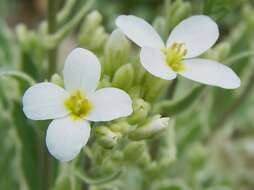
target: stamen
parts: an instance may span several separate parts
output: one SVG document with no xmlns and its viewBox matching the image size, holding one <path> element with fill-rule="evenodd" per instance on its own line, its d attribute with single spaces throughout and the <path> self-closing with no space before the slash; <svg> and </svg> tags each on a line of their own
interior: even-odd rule
<svg viewBox="0 0 254 190">
<path fill-rule="evenodd" d="M 86 98 L 79 90 L 74 92 L 70 95 L 71 96 L 67 98 L 64 103 L 65 107 L 69 110 L 71 115 L 73 118 L 74 119 L 81 119 L 87 116 L 90 111 L 91 111 L 92 107 L 91 101 L 90 103 L 87 98 Z"/>
<path fill-rule="evenodd" d="M 162 49 L 163 54 L 165 55 L 166 63 L 173 71 L 178 72 L 184 71 L 185 69 L 184 65 L 182 64 L 182 60 L 185 55 L 186 55 L 187 51 L 183 43 L 174 43 L 168 48 Z"/>
</svg>

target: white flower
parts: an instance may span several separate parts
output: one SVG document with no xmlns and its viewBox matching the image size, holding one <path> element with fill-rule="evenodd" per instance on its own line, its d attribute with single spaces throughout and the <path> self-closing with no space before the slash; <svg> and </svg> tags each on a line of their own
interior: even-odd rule
<svg viewBox="0 0 254 190">
<path fill-rule="evenodd" d="M 142 64 L 147 71 L 156 76 L 166 80 L 172 80 L 179 74 L 194 81 L 200 82 L 205 84 L 217 86 L 228 89 L 233 89 L 239 87 L 241 82 L 238 76 L 228 67 L 215 61 L 198 58 L 193 58 L 200 55 L 211 47 L 218 40 L 219 33 L 217 24 L 209 17 L 202 15 L 192 16 L 184 20 L 175 27 L 169 36 L 165 47 L 162 40 L 153 27 L 144 20 L 135 16 L 120 15 L 116 20 L 116 24 L 125 35 L 141 47 L 140 59 Z"/>
<path fill-rule="evenodd" d="M 115 88 L 104 88 L 96 90 L 100 78 L 101 68 L 100 64 L 96 56 L 89 51 L 81 48 L 77 48 L 68 55 L 63 72 L 65 89 L 62 88 L 52 83 L 44 82 L 37 84 L 29 88 L 25 93 L 23 99 L 23 111 L 28 118 L 35 120 L 41 120 L 54 119 L 50 124 L 47 130 L 46 142 L 49 152 L 56 158 L 62 161 L 67 161 L 71 160 L 79 153 L 81 149 L 87 142 L 90 135 L 90 126 L 88 121 L 109 121 L 120 117 L 129 116 L 132 112 L 132 102 L 128 94 L 122 90 Z"/>
</svg>

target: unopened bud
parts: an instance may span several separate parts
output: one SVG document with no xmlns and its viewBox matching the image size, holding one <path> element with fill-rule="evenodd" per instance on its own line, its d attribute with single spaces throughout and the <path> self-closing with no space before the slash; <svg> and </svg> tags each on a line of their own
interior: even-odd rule
<svg viewBox="0 0 254 190">
<path fill-rule="evenodd" d="M 124 158 L 129 161 L 132 162 L 138 162 L 141 157 L 142 154 L 146 151 L 147 151 L 146 145 L 145 142 L 141 141 L 143 142 L 132 142 L 127 145 L 124 149 L 123 151 L 124 153 Z"/>
<path fill-rule="evenodd" d="M 146 102 L 142 99 L 137 99 L 133 101 L 133 114 L 128 118 L 128 122 L 132 124 L 136 124 L 144 121 L 146 118 L 149 112 L 151 107 L 149 103 Z"/>
<path fill-rule="evenodd" d="M 109 78 L 107 77 L 105 77 L 100 81 L 98 89 L 99 88 L 111 87 L 112 86 Z"/>
<path fill-rule="evenodd" d="M 18 38 L 19 43 L 22 47 L 22 49 L 26 51 L 30 51 L 33 48 L 38 45 L 38 40 L 36 35 L 34 31 L 29 31 L 25 25 L 23 24 L 19 24 L 16 28 L 17 40 Z"/>
<path fill-rule="evenodd" d="M 167 89 L 168 83 L 168 81 L 159 79 L 160 78 L 155 77 L 151 75 L 147 75 L 145 79 L 145 85 L 144 83 L 145 88 L 144 91 L 145 97 L 143 98 L 147 101 L 151 102 L 155 101 L 158 97 L 159 94 L 163 94 L 163 92 Z"/>
<path fill-rule="evenodd" d="M 229 54 L 231 49 L 231 45 L 227 42 L 222 42 L 220 43 L 213 48 L 207 51 L 204 55 L 205 58 L 216 60 L 218 61 L 222 61 L 226 59 Z"/>
<path fill-rule="evenodd" d="M 129 96 L 130 95 L 132 99 L 136 99 L 140 98 L 141 94 L 141 86 L 134 86 L 127 92 L 129 92 Z"/>
<path fill-rule="evenodd" d="M 129 138 L 133 140 L 141 140 L 154 137 L 155 136 L 160 134 L 166 130 L 169 125 L 169 118 L 167 117 L 163 117 L 165 118 L 156 118 L 149 122 L 149 123 L 139 127 L 135 130 L 129 134 Z"/>
<path fill-rule="evenodd" d="M 114 123 L 109 126 L 110 130 L 114 131 L 112 132 L 121 133 L 123 135 L 128 133 L 132 128 L 128 122 L 124 121 L 119 121 L 121 122 Z"/>
<path fill-rule="evenodd" d="M 118 67 L 126 63 L 127 62 L 130 51 L 130 43 L 123 33 L 118 29 L 115 29 L 111 34 L 106 44 L 105 49 L 104 69 L 105 73 L 111 76 Z"/>
<path fill-rule="evenodd" d="M 127 90 L 131 87 L 134 77 L 134 70 L 132 64 L 125 64 L 118 68 L 113 77 L 112 84 L 115 87 L 120 88 L 126 90 Z"/>
<path fill-rule="evenodd" d="M 163 36 L 164 38 L 165 34 L 165 28 L 166 22 L 164 18 L 162 17 L 157 17 L 154 22 L 153 25 L 156 30 L 160 35 L 161 36 Z"/>
<path fill-rule="evenodd" d="M 104 126 L 100 126 L 95 129 L 95 132 L 98 139 L 98 143 L 103 147 L 109 149 L 114 148 L 112 147 L 116 144 L 117 140 L 121 134 L 111 131 L 108 127 Z"/>
<path fill-rule="evenodd" d="M 51 82 L 59 86 L 64 87 L 64 82 L 60 75 L 56 74 L 53 74 L 51 77 L 50 82 Z"/>
<path fill-rule="evenodd" d="M 81 47 L 86 47 L 86 48 L 96 52 L 100 52 L 103 50 L 105 42 L 108 37 L 108 35 L 105 31 L 104 27 L 102 25 L 102 18 L 101 14 L 97 11 L 93 11 L 87 16 L 84 22 L 81 26 L 81 29 L 78 38 L 79 43 Z"/>
</svg>

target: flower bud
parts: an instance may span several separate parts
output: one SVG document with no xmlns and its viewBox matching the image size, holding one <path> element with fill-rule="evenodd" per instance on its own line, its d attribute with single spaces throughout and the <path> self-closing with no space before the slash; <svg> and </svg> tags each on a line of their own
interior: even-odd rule
<svg viewBox="0 0 254 190">
<path fill-rule="evenodd" d="M 50 82 L 51 82 L 59 86 L 64 87 L 64 82 L 60 75 L 56 74 L 53 74 L 51 77 Z"/>
<path fill-rule="evenodd" d="M 27 27 L 23 24 L 19 24 L 16 28 L 17 40 L 18 38 L 19 44 L 23 47 L 21 48 L 25 51 L 30 51 L 31 49 L 35 50 L 33 48 L 38 45 L 38 41 L 36 40 L 38 40 L 36 34 L 35 35 L 34 31 L 28 31 Z"/>
<path fill-rule="evenodd" d="M 155 136 L 160 134 L 166 130 L 169 125 L 169 119 L 168 117 L 158 118 L 158 117 L 149 122 L 149 123 L 139 127 L 135 130 L 129 134 L 129 138 L 133 140 L 141 140 L 154 137 Z"/>
<path fill-rule="evenodd" d="M 132 88 L 128 91 L 130 96 L 131 96 L 132 99 L 136 99 L 140 98 L 141 94 L 141 86 L 132 86 L 134 87 L 130 87 Z"/>
<path fill-rule="evenodd" d="M 104 77 L 100 82 L 98 88 L 112 87 L 110 86 L 112 86 L 110 81 L 109 77 Z"/>
<path fill-rule="evenodd" d="M 118 68 L 113 77 L 112 84 L 115 87 L 120 88 L 124 90 L 128 90 L 131 86 L 133 81 L 134 75 L 134 70 L 132 64 L 125 64 Z"/>
<path fill-rule="evenodd" d="M 146 118 L 149 112 L 151 107 L 149 103 L 146 102 L 142 99 L 137 99 L 133 101 L 133 114 L 129 117 L 128 118 L 128 122 L 131 124 L 137 124 L 143 122 Z"/>
<path fill-rule="evenodd" d="M 107 149 L 111 149 L 116 144 L 117 140 L 121 135 L 118 133 L 111 131 L 108 127 L 104 126 L 98 126 L 100 127 L 96 127 L 95 131 L 98 141 L 99 144 L 103 147 Z"/>
<path fill-rule="evenodd" d="M 109 126 L 110 130 L 112 130 L 114 132 L 119 133 L 123 135 L 128 133 L 132 128 L 128 122 L 124 121 L 119 121 L 121 122 L 114 123 Z"/>
<path fill-rule="evenodd" d="M 120 66 L 126 63 L 127 62 L 130 51 L 130 43 L 122 32 L 118 29 L 115 29 L 111 34 L 105 46 L 105 50 L 104 55 L 105 55 L 104 64 L 104 69 L 105 73 L 111 76 L 112 76 L 115 70 Z"/>
<path fill-rule="evenodd" d="M 165 30 L 165 25 L 166 23 L 164 18 L 162 17 L 156 17 L 155 21 L 154 21 L 153 25 L 155 29 L 160 35 L 161 36 L 166 37 Z"/>
<path fill-rule="evenodd" d="M 165 80 L 162 80 L 158 78 L 151 75 L 147 75 L 145 79 L 144 90 L 145 97 L 143 98 L 147 101 L 152 102 L 156 100 L 159 96 L 161 94 L 166 90 L 169 82 Z"/>
<path fill-rule="evenodd" d="M 97 11 L 93 11 L 87 16 L 84 22 L 81 26 L 81 29 L 78 38 L 79 43 L 81 47 L 85 47 L 90 50 L 96 52 L 100 52 L 103 50 L 105 42 L 108 36 L 104 28 L 101 24 L 102 22 L 102 18 L 101 14 Z"/>
<path fill-rule="evenodd" d="M 221 42 L 212 49 L 208 50 L 204 55 L 205 58 L 212 59 L 219 61 L 222 61 L 226 59 L 229 54 L 231 49 L 231 45 L 227 42 Z"/>
<path fill-rule="evenodd" d="M 124 152 L 124 156 L 125 160 L 127 160 L 131 162 L 135 162 L 139 161 L 139 158 L 140 160 L 142 154 L 146 151 L 147 151 L 147 148 L 145 142 L 141 141 L 143 142 L 132 142 L 127 145 L 124 149 L 123 152 Z"/>
<path fill-rule="evenodd" d="M 190 2 L 183 1 L 181 0 L 177 0 L 179 1 L 175 1 L 171 4 L 170 2 L 166 8 L 168 11 L 167 17 L 167 21 L 166 26 L 169 26 L 169 30 L 170 30 L 174 27 L 181 21 L 190 15 L 192 10 L 192 6 L 191 6 Z"/>
</svg>

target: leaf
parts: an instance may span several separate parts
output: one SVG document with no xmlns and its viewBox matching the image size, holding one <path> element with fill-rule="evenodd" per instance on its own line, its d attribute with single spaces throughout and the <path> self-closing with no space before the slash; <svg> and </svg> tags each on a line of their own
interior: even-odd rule
<svg viewBox="0 0 254 190">
<path fill-rule="evenodd" d="M 26 119 L 23 113 L 21 104 L 19 102 L 15 102 L 14 107 L 12 114 L 14 116 L 13 119 L 17 133 L 21 143 L 21 163 L 25 178 L 29 187 L 31 190 L 36 189 L 41 186 L 40 185 L 39 181 L 40 179 L 40 170 L 41 172 L 40 163 L 40 149 L 38 140 L 39 138 L 35 126 L 30 123 L 28 119 Z"/>
<path fill-rule="evenodd" d="M 12 63 L 13 59 L 13 51 L 12 53 L 13 48 L 11 42 L 11 34 L 6 25 L 0 20 L 0 65 L 8 65 Z"/>
</svg>

